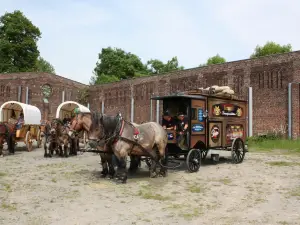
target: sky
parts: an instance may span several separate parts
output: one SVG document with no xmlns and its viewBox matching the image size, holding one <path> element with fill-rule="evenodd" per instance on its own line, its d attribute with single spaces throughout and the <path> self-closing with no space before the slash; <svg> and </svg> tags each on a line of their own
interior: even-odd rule
<svg viewBox="0 0 300 225">
<path fill-rule="evenodd" d="M 111 47 L 116 47 L 135 54 L 140 57 L 144 64 L 151 59 L 158 59 L 166 62 L 176 55 L 180 65 L 186 68 L 193 68 L 206 62 L 208 58 L 217 54 L 223 57 L 228 61 L 234 61 L 249 58 L 257 45 L 263 45 L 268 41 L 274 41 L 280 44 L 291 44 L 294 51 L 300 50 L 300 31 L 299 27 L 300 15 L 300 0 L 205 0 L 150 0 L 110 0 L 104 1 L 96 0 L 0 0 L 0 15 L 20 9 L 28 19 L 42 31 L 42 37 L 38 43 L 41 56 L 53 65 L 57 74 L 88 85 L 98 58 L 98 54 L 102 48 Z"/>
</svg>

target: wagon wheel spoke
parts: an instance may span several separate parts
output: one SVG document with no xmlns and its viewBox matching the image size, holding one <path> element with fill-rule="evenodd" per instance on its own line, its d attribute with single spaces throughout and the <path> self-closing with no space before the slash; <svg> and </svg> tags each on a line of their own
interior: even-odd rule
<svg viewBox="0 0 300 225">
<path fill-rule="evenodd" d="M 202 155 L 200 150 L 196 149 L 191 149 L 188 154 L 186 161 L 187 166 L 189 171 L 192 172 L 197 172 L 199 170 L 201 163 L 201 155 Z"/>
<path fill-rule="evenodd" d="M 233 163 L 236 163 L 237 164 L 242 162 L 244 158 L 245 152 L 244 144 L 243 143 L 241 139 L 237 139 L 235 140 L 234 141 L 232 147 L 232 159 Z"/>
</svg>

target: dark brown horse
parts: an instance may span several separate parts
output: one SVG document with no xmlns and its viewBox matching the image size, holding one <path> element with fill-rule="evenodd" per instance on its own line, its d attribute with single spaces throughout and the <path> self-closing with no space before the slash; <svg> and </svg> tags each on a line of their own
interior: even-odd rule
<svg viewBox="0 0 300 225">
<path fill-rule="evenodd" d="M 115 174 L 115 171 L 112 158 L 113 157 L 112 153 L 114 153 L 108 149 L 104 141 L 100 141 L 96 142 L 88 142 L 88 145 L 84 147 L 96 148 L 100 151 L 102 151 L 100 154 L 101 163 L 102 167 L 102 172 L 101 170 L 102 177 L 107 177 L 105 176 L 109 175 L 109 178 L 113 178 Z M 76 138 L 77 134 L 82 131 L 86 132 L 88 137 L 90 128 L 92 125 L 92 114 L 89 113 L 85 114 L 81 113 L 78 115 L 71 121 L 70 126 L 69 136 L 73 139 Z M 85 115 L 84 119 L 86 120 L 84 124 L 81 119 L 83 115 Z"/>
<path fill-rule="evenodd" d="M 144 123 L 140 125 L 130 123 L 122 118 L 108 116 L 100 113 L 94 113 L 91 118 L 91 115 L 81 114 L 78 118 L 78 123 L 85 127 L 89 127 L 89 141 L 99 142 L 101 140 L 105 140 L 105 144 L 108 150 L 113 152 L 116 156 L 118 160 L 118 174 L 121 182 L 125 183 L 127 179 L 126 162 L 127 155 L 143 156 L 150 157 L 152 161 L 150 171 L 150 177 L 156 177 L 159 173 L 165 177 L 167 173 L 166 160 L 162 166 L 161 161 L 164 158 L 167 141 L 167 133 L 160 124 L 153 122 Z M 156 170 L 157 164 L 160 164 L 161 169 L 158 174 Z"/>
<path fill-rule="evenodd" d="M 70 138 L 68 134 L 69 129 L 63 125 L 63 122 L 59 119 L 53 119 L 51 123 L 50 129 L 50 133 L 47 137 L 47 139 L 44 143 L 44 148 L 45 152 L 44 153 L 44 157 L 52 157 L 55 150 L 60 156 L 68 157 L 69 156 L 70 142 Z"/>
<path fill-rule="evenodd" d="M 10 154 L 14 154 L 15 150 L 15 124 L 7 123 L 0 123 L 0 157 L 3 157 L 3 146 L 5 142 L 7 143 L 9 152 Z"/>
</svg>

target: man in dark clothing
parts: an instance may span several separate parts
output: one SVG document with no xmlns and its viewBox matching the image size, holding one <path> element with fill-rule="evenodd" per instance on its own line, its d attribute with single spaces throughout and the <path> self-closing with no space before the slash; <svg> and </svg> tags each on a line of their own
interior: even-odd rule
<svg viewBox="0 0 300 225">
<path fill-rule="evenodd" d="M 163 115 L 162 125 L 164 129 L 170 130 L 174 130 L 176 126 L 176 125 L 173 119 L 170 115 L 168 111 L 165 111 Z"/>
<path fill-rule="evenodd" d="M 188 127 L 188 120 L 186 116 L 182 113 L 179 113 L 178 116 L 178 120 L 179 120 L 177 124 L 176 123 L 177 138 L 177 142 L 180 148 L 184 150 L 188 149 L 187 148 L 186 141 L 186 135 Z"/>
</svg>

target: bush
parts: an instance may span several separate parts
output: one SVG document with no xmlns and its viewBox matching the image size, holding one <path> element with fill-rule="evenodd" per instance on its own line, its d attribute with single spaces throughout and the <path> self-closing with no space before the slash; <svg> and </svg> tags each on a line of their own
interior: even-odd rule
<svg viewBox="0 0 300 225">
<path fill-rule="evenodd" d="M 260 143 L 265 141 L 276 140 L 280 140 L 285 139 L 285 136 L 282 134 L 270 132 L 264 135 L 261 135 L 250 137 L 247 138 L 247 142 L 250 143 Z"/>
</svg>

